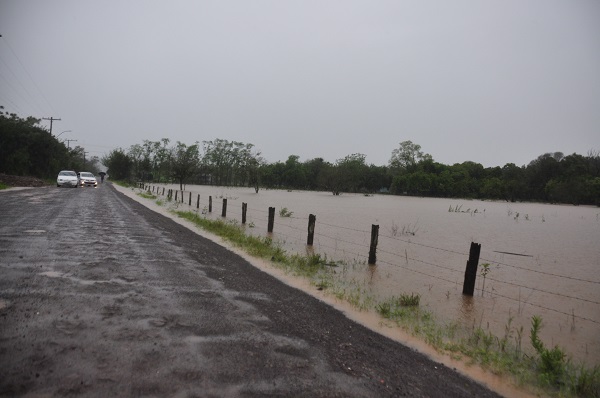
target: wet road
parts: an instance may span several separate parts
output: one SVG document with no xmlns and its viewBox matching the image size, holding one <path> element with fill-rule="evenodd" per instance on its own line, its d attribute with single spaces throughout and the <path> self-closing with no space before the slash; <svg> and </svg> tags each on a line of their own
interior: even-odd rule
<svg viewBox="0 0 600 398">
<path fill-rule="evenodd" d="M 261 272 L 240 257 L 118 193 L 109 183 L 96 188 L 72 189 L 49 187 L 0 192 L 0 396 L 246 396 L 430 396 L 435 397 L 498 396 L 480 385 L 406 347 L 354 323 L 330 306 Z"/>
</svg>

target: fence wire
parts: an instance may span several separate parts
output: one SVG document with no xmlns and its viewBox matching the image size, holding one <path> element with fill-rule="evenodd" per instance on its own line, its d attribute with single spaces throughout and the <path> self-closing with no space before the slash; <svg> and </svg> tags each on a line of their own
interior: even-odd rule
<svg viewBox="0 0 600 398">
<path fill-rule="evenodd" d="M 324 248 L 353 255 L 359 258 L 366 258 L 370 245 L 364 244 L 365 241 L 370 242 L 371 231 L 317 221 L 317 225 L 321 224 L 336 230 L 356 232 L 364 236 L 359 242 L 332 236 L 315 231 L 314 235 L 325 240 L 344 243 L 354 247 L 365 248 L 364 253 L 360 253 L 335 247 L 323 242 L 319 241 L 318 246 Z M 600 301 L 575 296 L 494 278 L 487 275 L 486 279 L 497 283 L 530 290 L 563 298 L 600 306 Z M 554 278 L 565 279 L 583 283 L 600 284 L 600 281 L 585 279 L 538 270 L 494 260 L 484 257 L 480 257 L 480 261 L 504 266 L 526 272 L 530 272 Z M 445 248 L 388 235 L 380 234 L 379 238 L 384 238 L 392 242 L 439 251 L 468 258 L 468 253 Z M 389 251 L 378 247 L 377 253 L 402 258 L 436 268 L 462 274 L 464 270 L 457 269 L 445 264 L 438 264 L 409 256 L 405 253 Z M 455 285 L 457 282 L 443 277 L 411 268 L 398 263 L 394 263 L 380 258 L 377 262 L 435 279 Z M 284 233 L 279 229 L 286 228 L 306 233 L 306 229 L 290 224 L 286 224 L 279 222 L 273 222 L 278 229 L 276 234 L 289 239 L 291 243 L 301 247 L 304 243 L 295 236 Z M 535 307 L 599 324 L 600 322 L 590 318 L 567 313 L 554 308 L 532 303 L 527 304 Z M 268 215 L 268 210 L 247 206 L 248 214 L 255 212 Z M 493 295 L 514 301 L 520 301 L 494 290 Z M 178 199 L 178 203 L 189 204 L 189 197 L 185 198 L 181 195 Z M 232 207 L 238 210 L 242 206 L 234 202 L 228 202 L 227 207 Z M 208 202 L 203 194 L 200 198 L 200 203 L 208 205 Z M 304 218 L 293 216 L 285 217 L 291 220 L 304 220 Z M 213 199 L 213 213 L 220 212 L 221 206 L 215 211 L 216 203 Z M 156 189 L 156 195 L 162 195 L 162 190 Z M 191 207 L 196 207 L 196 200 L 193 198 Z M 185 193 L 189 195 L 189 191 L 179 191 L 179 194 Z M 169 190 L 165 190 L 164 195 L 168 194 Z"/>
</svg>

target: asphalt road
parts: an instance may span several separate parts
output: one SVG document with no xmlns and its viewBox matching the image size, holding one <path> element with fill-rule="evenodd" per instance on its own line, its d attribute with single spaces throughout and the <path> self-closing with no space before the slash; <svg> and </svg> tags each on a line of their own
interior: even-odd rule
<svg viewBox="0 0 600 398">
<path fill-rule="evenodd" d="M 212 397 L 231 396 L 250 397 L 277 396 L 378 397 L 391 396 L 440 397 L 493 397 L 498 395 L 471 380 L 421 354 L 353 322 L 332 307 L 260 271 L 235 254 L 117 192 L 109 183 L 96 188 L 75 189 L 48 187 L 0 192 L 0 396 L 77 396 Z"/>
</svg>

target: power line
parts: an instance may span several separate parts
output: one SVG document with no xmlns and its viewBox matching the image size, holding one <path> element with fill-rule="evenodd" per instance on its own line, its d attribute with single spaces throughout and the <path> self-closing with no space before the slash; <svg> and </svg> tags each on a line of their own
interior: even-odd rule
<svg viewBox="0 0 600 398">
<path fill-rule="evenodd" d="M 6 43 L 8 47 L 19 63 L 33 84 L 52 111 L 54 112 L 54 110 L 51 104 L 33 78 L 16 53 L 13 49 L 8 40 L 9 39 L 3 38 Z M 2 38 L 2 35 L 0 35 L 0 38 Z"/>
<path fill-rule="evenodd" d="M 70 149 L 70 142 L 75 142 L 78 140 L 72 139 L 67 139 L 64 141 L 66 141 L 68 145 L 68 149 Z"/>
<path fill-rule="evenodd" d="M 55 118 L 51 117 L 49 118 L 41 118 L 44 120 L 50 120 L 50 134 L 52 134 L 52 130 L 53 122 L 54 120 L 61 121 L 61 119 L 59 118 Z"/>
</svg>

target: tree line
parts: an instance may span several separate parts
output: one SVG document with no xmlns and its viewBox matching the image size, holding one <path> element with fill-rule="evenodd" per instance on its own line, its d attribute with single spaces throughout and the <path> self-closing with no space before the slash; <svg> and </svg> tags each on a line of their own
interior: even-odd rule
<svg viewBox="0 0 600 398">
<path fill-rule="evenodd" d="M 3 112 L 4 107 L 0 106 L 0 172 L 5 174 L 21 176 L 32 176 L 44 179 L 55 179 L 60 170 L 70 170 L 98 172 L 101 165 L 98 157 L 85 158 L 84 148 L 77 146 L 70 148 L 60 141 L 48 131 L 39 126 L 41 120 L 33 117 L 21 118 L 13 113 Z"/>
<path fill-rule="evenodd" d="M 415 196 L 468 198 L 600 205 L 600 153 L 592 150 L 585 156 L 576 153 L 566 156 L 560 152 L 542 154 L 525 166 L 509 163 L 503 166 L 484 168 L 481 164 L 470 161 L 449 165 L 434 161 L 432 156 L 423 152 L 421 146 L 410 141 L 403 141 L 392 152 L 388 164 L 384 166 L 368 164 L 364 154 L 357 153 L 348 155 L 331 163 L 319 157 L 303 161 L 296 155 L 290 155 L 286 161 L 267 163 L 253 144 L 217 139 L 189 145 L 179 142 L 169 147 L 170 140 L 166 138 L 156 142 L 145 140 L 142 144 L 131 146 L 129 150 L 117 149 L 102 159 L 112 177 L 119 179 L 134 179 L 139 181 L 170 182 L 177 181 L 182 189 L 184 183 L 226 186 L 253 186 L 257 193 L 260 187 L 275 189 L 326 190 L 338 195 L 343 192 L 356 193 L 386 193 Z"/>
<path fill-rule="evenodd" d="M 481 164 L 470 161 L 447 165 L 435 161 L 432 156 L 423 152 L 421 146 L 410 141 L 403 141 L 392 151 L 388 164 L 383 166 L 368 164 L 363 153 L 350 154 L 333 162 L 318 158 L 301 161 L 298 155 L 290 155 L 285 161 L 267 162 L 253 144 L 219 139 L 199 142 L 189 145 L 178 141 L 173 144 L 168 137 L 157 141 L 146 140 L 127 149 L 117 148 L 99 160 L 96 156 L 86 161 L 82 147 L 69 148 L 39 125 L 40 120 L 30 117 L 23 119 L 14 114 L 0 112 L 0 173 L 54 178 L 60 169 L 85 170 L 97 173 L 101 165 L 106 166 L 111 179 L 133 181 L 178 183 L 183 190 L 183 184 L 199 184 L 241 187 L 280 189 L 325 190 L 337 195 L 341 193 L 388 193 L 400 195 L 467 198 L 600 205 L 600 152 L 591 150 L 585 156 L 575 153 L 565 156 L 562 152 L 544 153 L 522 167 L 511 163 L 502 166 L 484 168 Z"/>
</svg>

